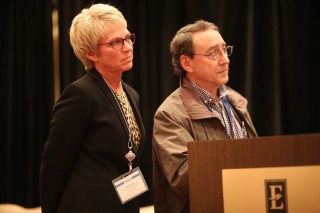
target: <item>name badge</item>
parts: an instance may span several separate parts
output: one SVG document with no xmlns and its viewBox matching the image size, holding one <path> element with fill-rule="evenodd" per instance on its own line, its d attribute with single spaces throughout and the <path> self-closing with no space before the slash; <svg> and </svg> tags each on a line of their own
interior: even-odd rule
<svg viewBox="0 0 320 213">
<path fill-rule="evenodd" d="M 128 172 L 124 174 L 113 180 L 112 179 L 112 183 L 117 193 L 122 204 L 123 204 L 136 197 L 140 195 L 148 190 L 148 187 L 142 174 L 138 166 L 132 170 L 130 174 Z"/>
</svg>

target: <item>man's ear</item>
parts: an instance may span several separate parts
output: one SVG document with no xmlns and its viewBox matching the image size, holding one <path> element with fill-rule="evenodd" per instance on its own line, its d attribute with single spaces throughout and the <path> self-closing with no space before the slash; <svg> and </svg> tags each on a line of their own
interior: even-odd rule
<svg viewBox="0 0 320 213">
<path fill-rule="evenodd" d="M 180 63 L 183 68 L 186 72 L 193 72 L 192 65 L 192 61 L 190 57 L 185 55 L 181 55 L 180 58 Z"/>
</svg>

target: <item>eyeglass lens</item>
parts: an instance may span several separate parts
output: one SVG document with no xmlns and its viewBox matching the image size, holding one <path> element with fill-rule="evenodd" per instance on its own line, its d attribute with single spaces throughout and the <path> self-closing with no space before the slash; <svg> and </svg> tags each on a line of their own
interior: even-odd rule
<svg viewBox="0 0 320 213">
<path fill-rule="evenodd" d="M 230 56 L 232 54 L 233 50 L 233 46 L 227 46 L 224 51 L 226 51 L 224 52 L 228 55 L 226 56 Z"/>
<path fill-rule="evenodd" d="M 124 39 L 118 39 L 112 42 L 111 43 L 111 44 L 113 48 L 113 49 L 118 50 L 122 48 L 124 44 L 124 40 L 125 41 L 130 44 L 134 44 L 135 40 L 135 34 L 130 34 Z"/>
</svg>

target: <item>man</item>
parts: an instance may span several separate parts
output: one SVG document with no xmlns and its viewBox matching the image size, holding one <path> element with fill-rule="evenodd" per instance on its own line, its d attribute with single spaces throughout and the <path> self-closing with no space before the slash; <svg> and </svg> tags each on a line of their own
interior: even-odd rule
<svg viewBox="0 0 320 213">
<path fill-rule="evenodd" d="M 257 133 L 247 110 L 247 100 L 239 94 L 226 85 L 229 79 L 228 74 L 230 61 L 228 57 L 232 54 L 233 47 L 227 45 L 220 34 L 215 24 L 200 20 L 192 24 L 187 25 L 179 30 L 174 37 L 170 45 L 172 60 L 174 71 L 180 78 L 180 87 L 173 92 L 161 105 L 156 112 L 154 117 L 153 140 L 154 190 L 154 202 L 155 212 L 175 213 L 186 212 L 190 212 L 189 199 L 188 163 L 187 146 L 188 142 L 195 141 L 230 139 L 237 139 L 249 137 L 257 137 Z"/>
</svg>

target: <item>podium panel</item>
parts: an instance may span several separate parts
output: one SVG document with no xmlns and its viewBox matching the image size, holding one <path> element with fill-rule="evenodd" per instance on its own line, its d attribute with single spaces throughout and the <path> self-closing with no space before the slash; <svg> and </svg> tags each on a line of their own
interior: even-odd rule
<svg viewBox="0 0 320 213">
<path fill-rule="evenodd" d="M 223 169 L 222 174 L 224 213 L 255 212 L 261 213 L 266 212 L 281 212 L 300 213 L 304 212 L 313 213 L 320 213 L 320 166 L 292 166 L 290 167 L 277 167 L 245 169 Z"/>
<path fill-rule="evenodd" d="M 188 147 L 189 181 L 190 201 L 190 208 L 192 213 L 210 213 L 214 212 L 219 213 L 232 213 L 232 206 L 239 204 L 240 199 L 246 198 L 250 200 L 246 205 L 251 205 L 255 203 L 259 203 L 264 206 L 264 213 L 272 212 L 287 213 L 293 202 L 297 204 L 298 201 L 303 206 L 304 199 L 293 199 L 297 193 L 301 196 L 309 196 L 311 205 L 320 205 L 320 192 L 313 190 L 311 196 L 308 193 L 308 189 L 298 189 L 294 183 L 292 178 L 295 173 L 304 179 L 301 183 L 309 182 L 308 188 L 312 184 L 312 180 L 320 180 L 319 174 L 320 162 L 320 134 L 306 134 L 302 135 L 273 136 L 233 140 L 209 141 L 203 141 L 189 142 Z M 258 182 L 260 189 L 255 192 L 252 187 L 258 186 L 248 184 L 250 180 Z M 247 191 L 250 197 L 245 194 L 241 197 L 241 191 L 248 186 Z M 315 169 L 306 173 L 303 176 L 301 171 L 307 168 Z M 310 209 L 317 209 L 317 206 L 311 206 Z M 266 170 L 269 170 L 269 174 L 265 177 Z M 319 200 L 318 202 L 312 202 L 312 199 Z M 248 207 L 246 212 L 252 212 Z M 314 185 L 315 190 L 320 186 Z M 246 181 L 241 182 L 241 178 Z M 243 185 L 242 189 L 239 184 Z M 231 184 L 235 184 L 233 188 Z M 245 210 L 246 206 L 242 206 Z"/>
</svg>

